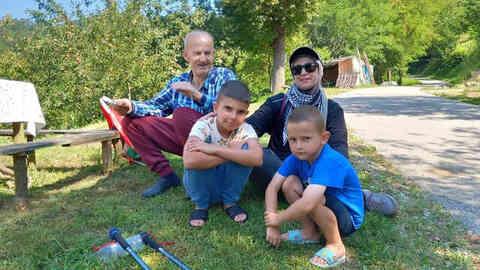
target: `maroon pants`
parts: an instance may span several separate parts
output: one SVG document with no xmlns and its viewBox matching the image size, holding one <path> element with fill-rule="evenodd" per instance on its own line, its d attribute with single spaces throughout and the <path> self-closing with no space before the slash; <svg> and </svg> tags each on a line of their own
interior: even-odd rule
<svg viewBox="0 0 480 270">
<path fill-rule="evenodd" d="M 136 118 L 125 117 L 122 122 L 122 126 L 133 145 L 136 151 L 140 156 L 143 162 L 147 164 L 151 170 L 157 173 L 161 176 L 167 175 L 173 172 L 168 160 L 164 156 L 161 151 L 165 151 L 173 154 L 182 155 L 184 145 L 188 137 L 190 131 L 193 125 L 202 115 L 200 113 L 189 108 L 179 108 L 174 111 L 172 118 L 168 118 L 155 116 L 151 116 Z"/>
</svg>

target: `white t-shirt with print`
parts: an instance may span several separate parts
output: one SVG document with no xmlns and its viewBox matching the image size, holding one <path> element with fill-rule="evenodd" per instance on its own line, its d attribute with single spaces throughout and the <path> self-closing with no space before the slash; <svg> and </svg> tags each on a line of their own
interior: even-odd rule
<svg viewBox="0 0 480 270">
<path fill-rule="evenodd" d="M 203 142 L 215 144 L 223 146 L 227 146 L 231 143 L 242 143 L 251 138 L 257 138 L 256 132 L 251 125 L 245 122 L 237 129 L 231 133 L 228 138 L 224 138 L 218 131 L 216 117 L 208 117 L 210 118 L 198 120 L 193 126 L 189 135 L 190 136 L 195 136 L 201 139 Z"/>
</svg>

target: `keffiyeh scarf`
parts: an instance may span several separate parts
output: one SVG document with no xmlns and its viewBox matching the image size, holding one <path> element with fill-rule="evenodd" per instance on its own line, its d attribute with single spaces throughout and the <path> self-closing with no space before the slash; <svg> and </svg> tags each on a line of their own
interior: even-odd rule
<svg viewBox="0 0 480 270">
<path fill-rule="evenodd" d="M 310 94 L 300 91 L 294 83 L 292 85 L 286 94 L 287 100 L 290 104 L 290 106 L 286 106 L 286 115 L 283 132 L 283 144 L 286 145 L 288 141 L 287 130 L 287 125 L 288 119 L 293 110 L 299 106 L 304 105 L 310 105 L 314 106 L 318 108 L 326 124 L 328 108 L 328 101 L 324 89 L 320 86 Z"/>
</svg>

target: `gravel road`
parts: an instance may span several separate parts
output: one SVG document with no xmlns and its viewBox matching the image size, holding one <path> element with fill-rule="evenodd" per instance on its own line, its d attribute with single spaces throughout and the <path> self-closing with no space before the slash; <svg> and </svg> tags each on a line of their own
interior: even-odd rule
<svg viewBox="0 0 480 270">
<path fill-rule="evenodd" d="M 415 182 L 424 190 L 431 194 L 433 198 L 440 203 L 471 230 L 475 233 L 480 234 L 480 106 L 466 104 L 434 96 L 424 92 L 420 91 L 420 87 L 380 87 L 376 88 L 359 89 L 339 95 L 334 98 L 344 108 L 347 124 L 353 131 L 357 135 L 369 144 L 375 146 L 378 152 L 382 154 L 396 166 L 404 176 Z"/>
</svg>

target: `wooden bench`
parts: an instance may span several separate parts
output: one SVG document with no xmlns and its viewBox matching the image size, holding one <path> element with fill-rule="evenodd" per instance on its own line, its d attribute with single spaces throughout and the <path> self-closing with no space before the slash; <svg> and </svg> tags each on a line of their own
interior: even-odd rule
<svg viewBox="0 0 480 270">
<path fill-rule="evenodd" d="M 22 123 L 15 123 L 19 125 L 14 125 L 14 129 L 0 129 L 0 136 L 5 136 L 12 137 L 14 143 L 22 143 L 26 141 L 31 143 L 34 139 L 34 136 L 24 134 Z M 60 134 L 64 135 L 69 134 L 81 134 L 93 132 L 101 132 L 106 130 L 55 130 L 43 129 L 38 132 L 37 136 L 38 135 L 50 135 L 54 134 L 58 135 Z M 33 149 L 28 155 L 28 160 L 29 164 L 31 163 L 36 164 L 35 156 L 35 152 Z M 8 175 L 10 172 L 9 170 L 0 164 L 0 172 Z"/>
<path fill-rule="evenodd" d="M 64 134 L 62 136 L 48 139 L 5 145 L 0 146 L 0 155 L 9 155 L 13 156 L 15 184 L 15 198 L 17 203 L 17 207 L 26 208 L 26 199 L 28 196 L 28 166 L 27 162 L 28 154 L 37 149 L 54 146 L 61 146 L 65 147 L 91 143 L 96 142 L 101 142 L 102 146 L 102 153 L 103 173 L 107 173 L 111 172 L 113 163 L 112 154 L 113 146 L 117 154 L 121 152 L 121 145 L 118 132 L 114 130 L 91 130 L 87 131 L 70 131 L 68 132 L 62 131 L 55 134 Z M 1 130 L 3 135 L 9 136 L 8 130 Z M 44 134 L 51 134 L 51 131 L 44 131 Z"/>
</svg>

